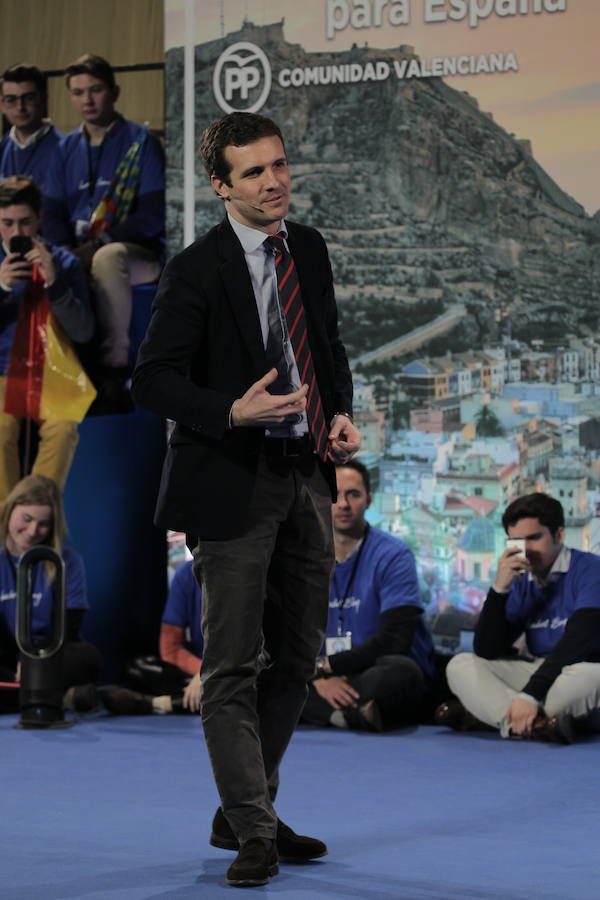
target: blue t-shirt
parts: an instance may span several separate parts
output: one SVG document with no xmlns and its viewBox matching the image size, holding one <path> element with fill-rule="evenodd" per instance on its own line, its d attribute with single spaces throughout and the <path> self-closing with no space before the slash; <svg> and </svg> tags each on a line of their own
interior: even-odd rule
<svg viewBox="0 0 600 900">
<path fill-rule="evenodd" d="M 46 184 L 50 173 L 59 160 L 59 146 L 63 135 L 51 125 L 49 130 L 32 144 L 21 148 L 7 133 L 0 142 L 0 180 L 15 175 L 27 175 L 34 179 L 44 195 L 46 191 Z"/>
<path fill-rule="evenodd" d="M 50 250 L 56 271 L 56 281 L 47 291 L 51 304 L 54 297 L 60 297 L 69 287 L 74 296 L 84 303 L 89 304 L 89 296 L 85 277 L 77 259 L 74 255 L 67 251 L 58 247 L 52 247 L 47 245 Z M 5 292 L 0 287 L 0 376 L 7 375 L 13 342 L 15 334 L 19 308 L 24 298 L 29 282 L 23 282 L 13 286 L 9 292 Z M 4 261 L 6 254 L 0 242 L 0 264 Z"/>
<path fill-rule="evenodd" d="M 32 599 L 32 625 L 31 632 L 34 640 L 39 639 L 46 635 L 51 625 L 53 604 L 53 588 L 49 583 L 44 563 L 38 563 L 34 569 Z M 65 565 L 65 593 L 66 609 L 88 609 L 85 572 L 82 559 L 72 547 L 64 546 L 61 555 Z M 6 552 L 3 548 L 0 552 L 0 615 L 3 619 L 10 634 L 14 636 L 16 632 L 16 595 L 15 574 L 18 563 L 18 557 L 12 557 L 12 567 Z"/>
<path fill-rule="evenodd" d="M 87 226 L 92 214 L 114 177 L 118 166 L 140 133 L 140 125 L 119 117 L 108 131 L 100 145 L 90 146 L 82 127 L 68 134 L 60 143 L 60 163 L 49 173 L 44 200 L 43 233 L 53 244 L 70 246 L 87 240 Z M 160 143 L 155 136 L 148 134 L 142 153 L 140 177 L 131 211 L 124 221 L 111 227 L 108 233 L 112 240 L 142 244 L 160 253 L 163 245 L 165 213 L 164 206 L 164 154 Z"/>
<path fill-rule="evenodd" d="M 203 640 L 201 628 L 201 590 L 192 571 L 192 561 L 187 561 L 178 568 L 174 575 L 162 619 L 163 623 L 183 628 L 187 632 L 186 640 L 199 658 L 203 657 Z"/>
<path fill-rule="evenodd" d="M 352 647 L 360 646 L 380 632 L 380 616 L 387 610 L 402 606 L 411 606 L 423 609 L 418 583 L 414 556 L 409 547 L 399 539 L 374 527 L 370 527 L 361 547 L 342 563 L 336 563 L 330 591 L 327 637 L 337 636 L 341 625 L 341 632 L 352 631 Z M 430 634 L 422 616 L 420 615 L 409 654 L 429 677 L 433 672 L 433 647 Z M 360 556 L 353 578 L 352 573 L 359 552 Z"/>
<path fill-rule="evenodd" d="M 536 657 L 545 657 L 552 651 L 564 634 L 566 622 L 577 610 L 585 608 L 600 608 L 600 557 L 591 553 L 571 549 L 570 565 L 566 573 L 551 573 L 547 584 L 543 587 L 525 575 L 514 579 L 506 602 L 506 616 L 508 621 L 521 627 L 525 632 L 528 650 Z M 593 651 L 600 651 L 600 638 Z"/>
</svg>

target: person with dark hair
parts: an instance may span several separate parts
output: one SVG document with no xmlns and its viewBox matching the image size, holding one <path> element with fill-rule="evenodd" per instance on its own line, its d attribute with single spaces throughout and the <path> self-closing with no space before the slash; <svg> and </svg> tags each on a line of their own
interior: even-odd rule
<svg viewBox="0 0 600 900">
<path fill-rule="evenodd" d="M 71 101 L 82 120 L 80 127 L 66 136 L 60 146 L 60 164 L 52 169 L 46 189 L 44 233 L 53 243 L 72 249 L 86 272 L 91 276 L 99 328 L 98 368 L 94 375 L 99 395 L 92 409 L 97 414 L 128 412 L 132 407 L 126 384 L 129 377 L 129 327 L 131 316 L 131 286 L 155 281 L 159 277 L 164 246 L 164 155 L 160 142 L 145 127 L 124 119 L 114 108 L 120 94 L 111 65 L 100 57 L 86 54 L 65 68 L 65 78 Z"/>
<path fill-rule="evenodd" d="M 499 559 L 495 580 L 488 593 L 475 630 L 474 654 L 462 653 L 450 660 L 446 672 L 448 683 L 456 697 L 437 708 L 435 720 L 457 730 L 498 729 L 502 736 L 570 744 L 573 738 L 573 726 L 586 730 L 600 730 L 600 556 L 564 546 L 564 513 L 560 502 L 544 493 L 533 493 L 514 500 L 506 509 L 501 520 L 508 536 L 507 548 Z"/>
<path fill-rule="evenodd" d="M 201 673 L 201 719 L 222 804 L 213 821 L 211 844 L 240 852 L 226 874 L 228 883 L 238 886 L 265 884 L 278 869 L 278 857 L 298 862 L 326 854 L 324 842 L 296 834 L 278 819 L 273 805 L 278 779 L 278 768 L 301 711 L 326 622 L 329 583 L 332 567 L 331 500 L 335 487 L 334 462 L 346 462 L 360 446 L 360 435 L 352 420 L 352 382 L 344 348 L 339 336 L 332 273 L 324 240 L 316 230 L 286 220 L 292 184 L 284 147 L 276 123 L 251 113 L 233 113 L 212 123 L 204 133 L 200 148 L 213 189 L 225 206 L 225 219 L 168 263 L 161 279 L 148 332 L 141 347 L 133 379 L 133 394 L 141 405 L 178 422 L 171 438 L 158 500 L 157 523 L 186 533 L 195 558 L 194 569 L 202 584 L 204 652 Z M 221 156 L 228 170 L 218 169 Z"/>
<path fill-rule="evenodd" d="M 0 682 L 19 682 L 19 653 L 15 638 L 16 628 L 16 571 L 19 559 L 28 549 L 40 544 L 49 546 L 62 557 L 65 567 L 66 616 L 64 653 L 64 708 L 86 712 L 96 705 L 95 682 L 99 675 L 102 663 L 100 653 L 92 644 L 82 641 L 80 631 L 88 606 L 84 566 L 80 556 L 66 541 L 67 530 L 61 493 L 54 481 L 39 474 L 26 476 L 16 485 L 6 499 L 0 515 Z M 34 642 L 42 646 L 51 626 L 53 603 L 52 584 L 44 563 L 38 563 L 33 571 L 33 594 L 32 635 Z M 16 697 L 12 690 L 8 697 Z"/>
<path fill-rule="evenodd" d="M 11 127 L 9 131 L 0 141 L 0 179 L 20 174 L 29 176 L 36 180 L 43 192 L 48 174 L 57 162 L 59 143 L 63 136 L 45 116 L 47 101 L 46 77 L 37 67 L 26 63 L 20 63 L 5 70 L 1 78 L 0 93 L 0 107 Z"/>
<path fill-rule="evenodd" d="M 39 444 L 33 470 L 55 480 L 62 490 L 65 483 L 78 440 L 76 422 L 51 416 L 34 416 L 31 387 L 23 388 L 23 381 L 29 376 L 38 378 L 44 348 L 40 330 L 46 319 L 45 309 L 53 313 L 68 338 L 80 344 L 90 339 L 95 326 L 84 277 L 74 255 L 47 244 L 38 236 L 42 212 L 42 198 L 39 188 L 31 178 L 13 175 L 0 184 L 0 503 L 21 477 L 19 442 L 23 413 L 17 414 L 18 401 L 27 389 L 24 405 L 31 411 L 26 414 L 39 420 Z M 13 239 L 25 240 L 30 248 L 23 251 L 10 249 Z M 31 341 L 31 326 L 36 340 Z M 9 397 L 16 405 L 6 402 Z"/>
<path fill-rule="evenodd" d="M 301 719 L 305 723 L 363 730 L 380 731 L 418 720 L 433 674 L 433 642 L 424 621 L 414 557 L 409 547 L 399 539 L 368 524 L 365 514 L 371 502 L 369 472 L 361 462 L 352 460 L 337 468 L 337 499 L 333 507 L 333 521 L 336 564 L 330 590 L 329 611 L 324 654 L 317 663 L 317 673 L 311 684 Z"/>
</svg>

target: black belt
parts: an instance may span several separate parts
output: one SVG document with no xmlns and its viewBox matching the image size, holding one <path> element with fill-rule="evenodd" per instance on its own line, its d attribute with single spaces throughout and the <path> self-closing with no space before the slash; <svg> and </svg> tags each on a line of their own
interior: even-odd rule
<svg viewBox="0 0 600 900">
<path fill-rule="evenodd" d="M 262 449 L 263 453 L 268 457 L 291 458 L 304 456 L 315 453 L 312 439 L 308 433 L 296 438 L 288 437 L 267 437 L 263 440 Z"/>
</svg>

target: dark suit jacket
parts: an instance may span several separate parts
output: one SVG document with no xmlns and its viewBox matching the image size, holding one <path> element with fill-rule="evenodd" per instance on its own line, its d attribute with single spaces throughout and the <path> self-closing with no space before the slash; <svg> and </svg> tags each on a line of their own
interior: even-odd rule
<svg viewBox="0 0 600 900">
<path fill-rule="evenodd" d="M 227 428 L 231 404 L 268 371 L 255 297 L 243 250 L 227 219 L 168 262 L 160 281 L 149 328 L 140 350 L 132 384 L 136 402 L 178 423 L 169 442 L 158 499 L 156 524 L 206 538 L 227 538 L 242 529 L 264 435 L 263 428 Z M 306 314 L 310 346 L 327 424 L 336 411 L 352 412 L 352 382 L 344 348 L 339 336 L 331 270 L 324 240 L 315 229 L 287 222 L 289 245 L 297 267 Z M 325 468 L 334 497 L 336 476 L 330 463 Z"/>
</svg>

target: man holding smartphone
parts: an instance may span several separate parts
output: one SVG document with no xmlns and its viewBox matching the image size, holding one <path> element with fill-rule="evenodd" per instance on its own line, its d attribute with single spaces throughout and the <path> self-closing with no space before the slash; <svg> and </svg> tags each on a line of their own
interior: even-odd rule
<svg viewBox="0 0 600 900">
<path fill-rule="evenodd" d="M 600 730 L 600 556 L 567 548 L 563 543 L 565 524 L 561 502 L 543 493 L 532 493 L 516 500 L 506 508 L 501 521 L 508 536 L 506 549 L 499 560 L 495 580 L 488 593 L 475 631 L 474 654 L 459 654 L 450 661 L 445 674 L 457 699 L 441 705 L 436 712 L 436 721 L 458 730 L 499 729 L 502 736 L 568 743 L 573 741 L 573 725 L 588 730 Z"/>
<path fill-rule="evenodd" d="M 86 342 L 92 335 L 94 322 L 83 274 L 75 257 L 66 251 L 43 243 L 38 236 L 42 207 L 41 190 L 31 178 L 17 175 L 5 179 L 0 186 L 0 504 L 21 477 L 21 466 L 19 454 L 20 419 L 5 411 L 8 376 L 15 361 L 15 354 L 21 353 L 18 325 L 22 308 L 32 289 L 34 274 L 41 290 L 45 291 L 52 311 L 68 337 L 75 342 Z M 78 440 L 76 422 L 45 419 L 39 426 L 39 446 L 32 470 L 53 479 L 63 489 Z"/>
</svg>

